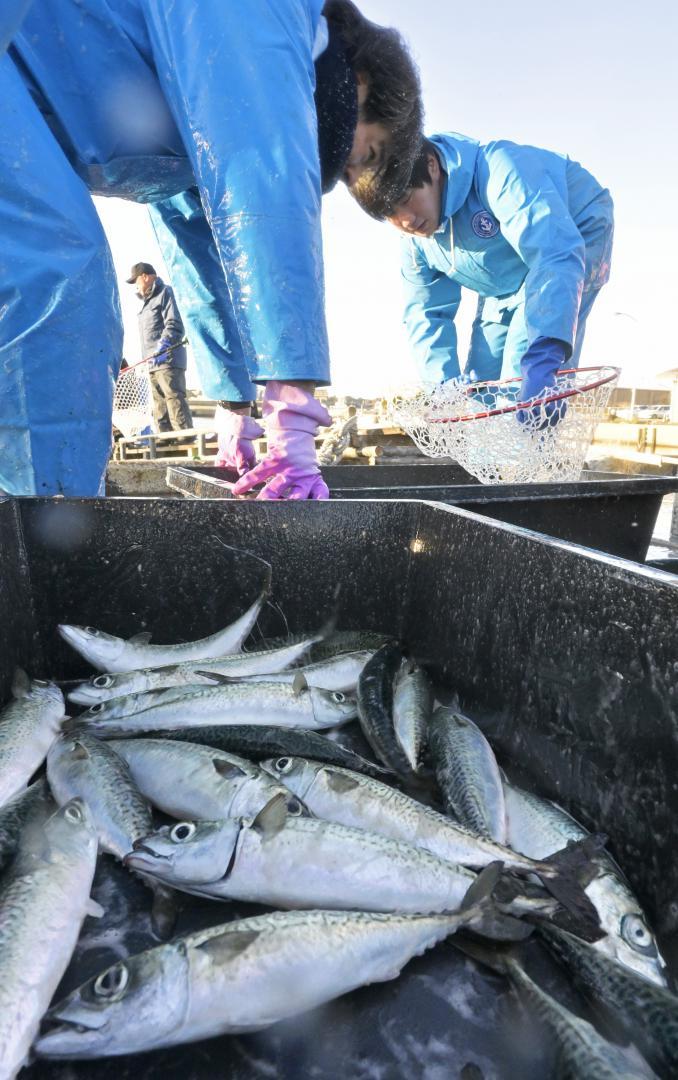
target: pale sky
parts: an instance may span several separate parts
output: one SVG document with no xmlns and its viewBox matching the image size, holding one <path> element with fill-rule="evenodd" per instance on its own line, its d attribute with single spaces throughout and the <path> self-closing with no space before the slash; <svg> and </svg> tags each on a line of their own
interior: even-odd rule
<svg viewBox="0 0 678 1080">
<path fill-rule="evenodd" d="M 677 278 L 673 263 L 678 244 L 675 204 L 678 169 L 678 5 L 670 0 L 640 4 L 633 0 L 570 0 L 567 4 L 524 1 L 518 9 L 502 0 L 490 0 L 473 8 L 443 0 L 358 0 L 364 13 L 376 22 L 397 26 L 408 40 L 421 69 L 429 132 L 457 131 L 483 141 L 504 138 L 557 150 L 579 161 L 610 189 L 615 202 L 616 230 L 612 277 L 590 315 L 581 363 L 622 365 L 625 381 L 641 381 L 678 363 L 674 334 L 667 337 L 668 315 L 678 307 Z M 416 378 L 402 324 L 398 234 L 390 226 L 374 223 L 357 208 L 341 184 L 323 203 L 327 306 L 334 388 L 343 393 L 377 395 Z M 96 200 L 109 240 L 119 278 L 125 328 L 125 355 L 130 362 L 140 357 L 136 321 L 138 302 L 124 280 L 132 263 L 141 260 L 163 266 L 144 207 L 115 200 Z M 462 358 L 475 305 L 475 294 L 467 294 L 458 317 Z"/>
</svg>

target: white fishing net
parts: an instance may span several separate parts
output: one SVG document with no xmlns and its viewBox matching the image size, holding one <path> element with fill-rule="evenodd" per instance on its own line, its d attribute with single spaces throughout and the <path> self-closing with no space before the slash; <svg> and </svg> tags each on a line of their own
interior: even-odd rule
<svg viewBox="0 0 678 1080">
<path fill-rule="evenodd" d="M 439 386 L 393 395 L 387 408 L 391 419 L 407 433 L 423 453 L 430 457 L 451 457 L 484 483 L 520 483 L 578 479 L 596 427 L 603 416 L 611 393 L 619 377 L 619 368 L 600 367 L 559 372 L 556 386 L 549 389 L 550 397 L 523 403 L 520 397 L 521 379 L 499 383 L 470 383 L 455 379 Z"/>
<path fill-rule="evenodd" d="M 114 426 L 120 430 L 125 438 L 131 438 L 137 435 L 152 423 L 151 389 L 148 374 L 148 363 L 143 362 L 120 371 L 114 393 L 112 421 Z"/>
</svg>

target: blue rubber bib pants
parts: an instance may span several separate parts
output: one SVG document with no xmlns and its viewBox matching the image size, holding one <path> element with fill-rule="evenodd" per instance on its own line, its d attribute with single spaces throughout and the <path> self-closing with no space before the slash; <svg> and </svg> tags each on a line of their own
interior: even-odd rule
<svg viewBox="0 0 678 1080">
<path fill-rule="evenodd" d="M 109 453 L 111 392 L 122 349 L 117 294 L 107 246 L 87 191 L 159 204 L 197 187 L 215 249 L 206 262 L 217 295 L 217 255 L 250 379 L 329 379 L 328 349 L 324 316 L 319 173 L 312 50 L 323 0 L 249 0 L 245 7 L 217 0 L 55 0 L 34 0 L 2 64 L 0 88 L 9 118 L 0 135 L 1 228 L 4 240 L 0 269 L 0 486 L 15 494 L 56 493 L 91 495 L 98 493 Z M 205 379 L 207 391 L 230 382 L 227 374 Z"/>
</svg>

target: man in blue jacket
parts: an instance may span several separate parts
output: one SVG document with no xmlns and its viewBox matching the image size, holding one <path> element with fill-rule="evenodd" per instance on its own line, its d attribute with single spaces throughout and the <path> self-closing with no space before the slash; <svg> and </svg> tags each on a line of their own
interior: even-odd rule
<svg viewBox="0 0 678 1080">
<path fill-rule="evenodd" d="M 581 166 L 567 157 L 538 148 L 499 141 L 484 145 L 458 134 L 441 134 L 424 141 L 407 189 L 400 198 L 382 197 L 377 186 L 359 201 L 373 216 L 387 219 L 405 234 L 402 246 L 402 272 L 405 288 L 405 323 L 424 383 L 435 384 L 461 376 L 454 319 L 465 287 L 480 294 L 466 371 L 474 381 L 523 376 L 520 398 L 527 401 L 554 384 L 557 369 L 578 365 L 587 317 L 599 292 L 609 277 L 613 235 L 613 204 L 609 193 Z"/>
<path fill-rule="evenodd" d="M 270 451 L 253 483 L 267 479 L 269 496 L 325 496 L 314 452 L 314 434 L 328 416 L 313 396 L 314 387 L 330 381 L 324 310 L 320 197 L 340 176 L 353 183 L 363 171 L 399 158 L 410 170 L 418 142 L 422 110 L 416 71 L 397 34 L 367 22 L 349 0 L 249 0 L 244 6 L 209 0 L 71 0 L 26 0 L 20 29 L 0 15 L 0 42 L 12 41 L 0 64 L 3 117 L 0 139 L 0 487 L 14 494 L 95 494 L 101 490 L 110 445 L 112 393 L 121 351 L 121 326 L 113 263 L 89 194 L 112 195 L 161 206 L 180 198 L 190 271 L 204 272 L 204 300 L 224 307 L 236 333 L 229 341 L 220 327 L 212 336 L 217 348 L 195 351 L 203 388 L 241 411 L 253 397 L 252 383 L 265 383 L 264 410 Z M 231 362 L 221 340 L 239 355 Z"/>
</svg>

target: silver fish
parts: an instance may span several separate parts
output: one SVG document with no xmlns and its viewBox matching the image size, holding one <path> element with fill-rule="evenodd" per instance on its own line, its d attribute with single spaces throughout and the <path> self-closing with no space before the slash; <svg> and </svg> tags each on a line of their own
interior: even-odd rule
<svg viewBox="0 0 678 1080">
<path fill-rule="evenodd" d="M 89 735 L 81 734 L 76 737 L 65 735 L 55 742 L 48 755 L 47 764 L 48 781 L 56 801 L 61 805 L 77 795 L 85 801 L 96 824 L 100 847 L 120 859 L 132 849 L 133 842 L 152 828 L 152 816 L 148 802 L 144 799 L 133 781 L 127 764 L 107 744 Z"/>
<path fill-rule="evenodd" d="M 286 789 L 261 768 L 240 757 L 221 751 L 184 742 L 138 738 L 131 740 L 111 740 L 105 744 L 122 757 L 127 764 L 134 782 L 145 797 L 162 811 L 174 817 L 211 820 L 228 817 L 255 816 L 273 797 Z"/>
<path fill-rule="evenodd" d="M 396 738 L 393 726 L 393 685 L 402 660 L 402 651 L 398 643 L 388 643 L 379 649 L 364 668 L 359 680 L 357 699 L 360 724 L 366 739 L 379 759 L 395 772 L 406 777 L 411 777 L 411 767 Z"/>
<path fill-rule="evenodd" d="M 572 935 L 560 929 L 541 927 L 540 931 L 554 955 L 564 964 L 579 990 L 591 1001 L 597 1012 L 602 1011 L 616 1032 L 632 1040 L 651 1065 L 663 1076 L 678 1076 L 678 997 L 663 988 L 658 986 Z"/>
<path fill-rule="evenodd" d="M 112 735 L 213 724 L 252 724 L 307 727 L 316 730 L 336 726 L 356 716 L 355 701 L 338 691 L 327 691 L 307 686 L 300 675 L 294 685 L 274 681 L 262 683 L 235 682 L 226 686 L 181 688 L 177 687 L 114 699 L 97 704 L 84 712 L 71 725 L 79 729 L 108 736 Z"/>
<path fill-rule="evenodd" d="M 239 652 L 216 659 L 193 660 L 161 667 L 145 668 L 139 670 L 97 675 L 82 683 L 68 694 L 69 701 L 83 705 L 89 705 L 116 697 L 169 687 L 210 682 L 209 675 L 233 678 L 276 676 L 286 668 L 296 663 L 320 637 L 315 635 L 278 648 L 245 653 Z M 295 677 L 291 672 L 290 681 Z M 217 678 L 210 681 L 218 682 Z"/>
<path fill-rule="evenodd" d="M 15 699 L 0 712 L 0 805 L 5 803 L 25 787 L 33 774 L 41 765 L 52 743 L 59 733 L 65 710 L 63 695 L 60 689 L 54 684 L 40 680 L 29 681 L 24 672 L 18 669 L 15 675 L 12 690 Z"/>
<path fill-rule="evenodd" d="M 316 817 L 339 824 L 369 831 L 413 845 L 449 862 L 473 868 L 482 868 L 499 859 L 508 867 L 519 871 L 554 875 L 554 868 L 531 859 L 517 858 L 511 849 L 479 836 L 440 813 L 382 782 L 344 768 L 288 756 L 263 761 L 262 766 L 301 801 Z"/>
<path fill-rule="evenodd" d="M 222 657 L 239 650 L 253 628 L 268 595 L 267 587 L 248 610 L 233 623 L 214 634 L 196 641 L 169 645 L 150 645 L 150 633 L 143 632 L 127 640 L 109 634 L 94 628 L 62 624 L 58 628 L 61 637 L 96 668 L 107 673 L 126 672 L 151 667 L 159 667 L 188 661 Z"/>
<path fill-rule="evenodd" d="M 20 792 L 0 808 L 0 872 L 9 864 L 17 851 L 22 834 L 28 828 L 39 828 L 47 817 L 55 811 L 55 804 L 51 798 L 46 781 L 42 778 Z"/>
<path fill-rule="evenodd" d="M 593 946 L 660 986 L 666 986 L 665 963 L 639 904 L 612 858 L 604 852 L 597 856 L 598 872 L 584 891 L 594 905 L 606 935 Z M 562 809 L 554 804 L 504 781 L 505 802 L 507 814 L 508 842 L 513 849 L 536 859 L 546 858 L 571 840 L 578 841 L 590 834 Z"/>
<path fill-rule="evenodd" d="M 363 985 L 394 979 L 408 962 L 469 923 L 482 924 L 486 899 L 455 915 L 391 915 L 326 911 L 272 913 L 221 925 L 123 960 L 97 975 L 54 1006 L 47 1015 L 51 1027 L 36 1041 L 35 1052 L 44 1057 L 87 1059 L 140 1052 L 205 1039 L 221 1034 L 256 1031 L 307 1011 Z"/>
<path fill-rule="evenodd" d="M 374 655 L 374 651 L 364 650 L 355 652 L 343 653 L 331 658 L 300 666 L 292 670 L 280 673 L 276 677 L 276 681 L 284 681 L 293 684 L 296 674 L 302 674 L 308 685 L 331 691 L 338 691 L 355 695 L 360 675 L 365 665 Z M 258 675 L 248 679 L 248 681 L 259 682 L 266 680 L 266 675 Z"/>
<path fill-rule="evenodd" d="M 432 714 L 434 700 L 433 687 L 426 673 L 412 661 L 405 661 L 396 677 L 393 705 L 393 720 L 396 737 L 413 771 L 419 772 L 422 762 L 422 755 L 426 745 L 429 725 Z"/>
<path fill-rule="evenodd" d="M 441 707 L 436 710 L 430 723 L 429 742 L 430 753 L 446 811 L 468 828 L 501 844 L 507 844 L 506 816 L 501 778 L 494 754 L 487 740 L 475 723 L 454 709 Z"/>
<path fill-rule="evenodd" d="M 71 958 L 85 914 L 101 914 L 100 908 L 89 899 L 96 864 L 97 848 L 96 829 L 86 806 L 78 799 L 68 803 L 47 820 L 42 828 L 21 841 L 17 858 L 3 879 L 0 893 L 0 1077 L 4 1080 L 14 1077 L 24 1063 L 42 1018 Z"/>
<path fill-rule="evenodd" d="M 183 822 L 141 839 L 125 860 L 127 866 L 155 875 L 168 885 L 215 898 L 246 901 L 286 908 L 324 908 L 390 912 L 428 913 L 457 911 L 476 876 L 464 867 L 449 863 L 413 846 L 366 831 L 306 817 L 301 803 L 289 795 L 275 797 L 255 818 L 214 822 Z M 521 899 L 508 911 L 524 911 Z"/>
</svg>

